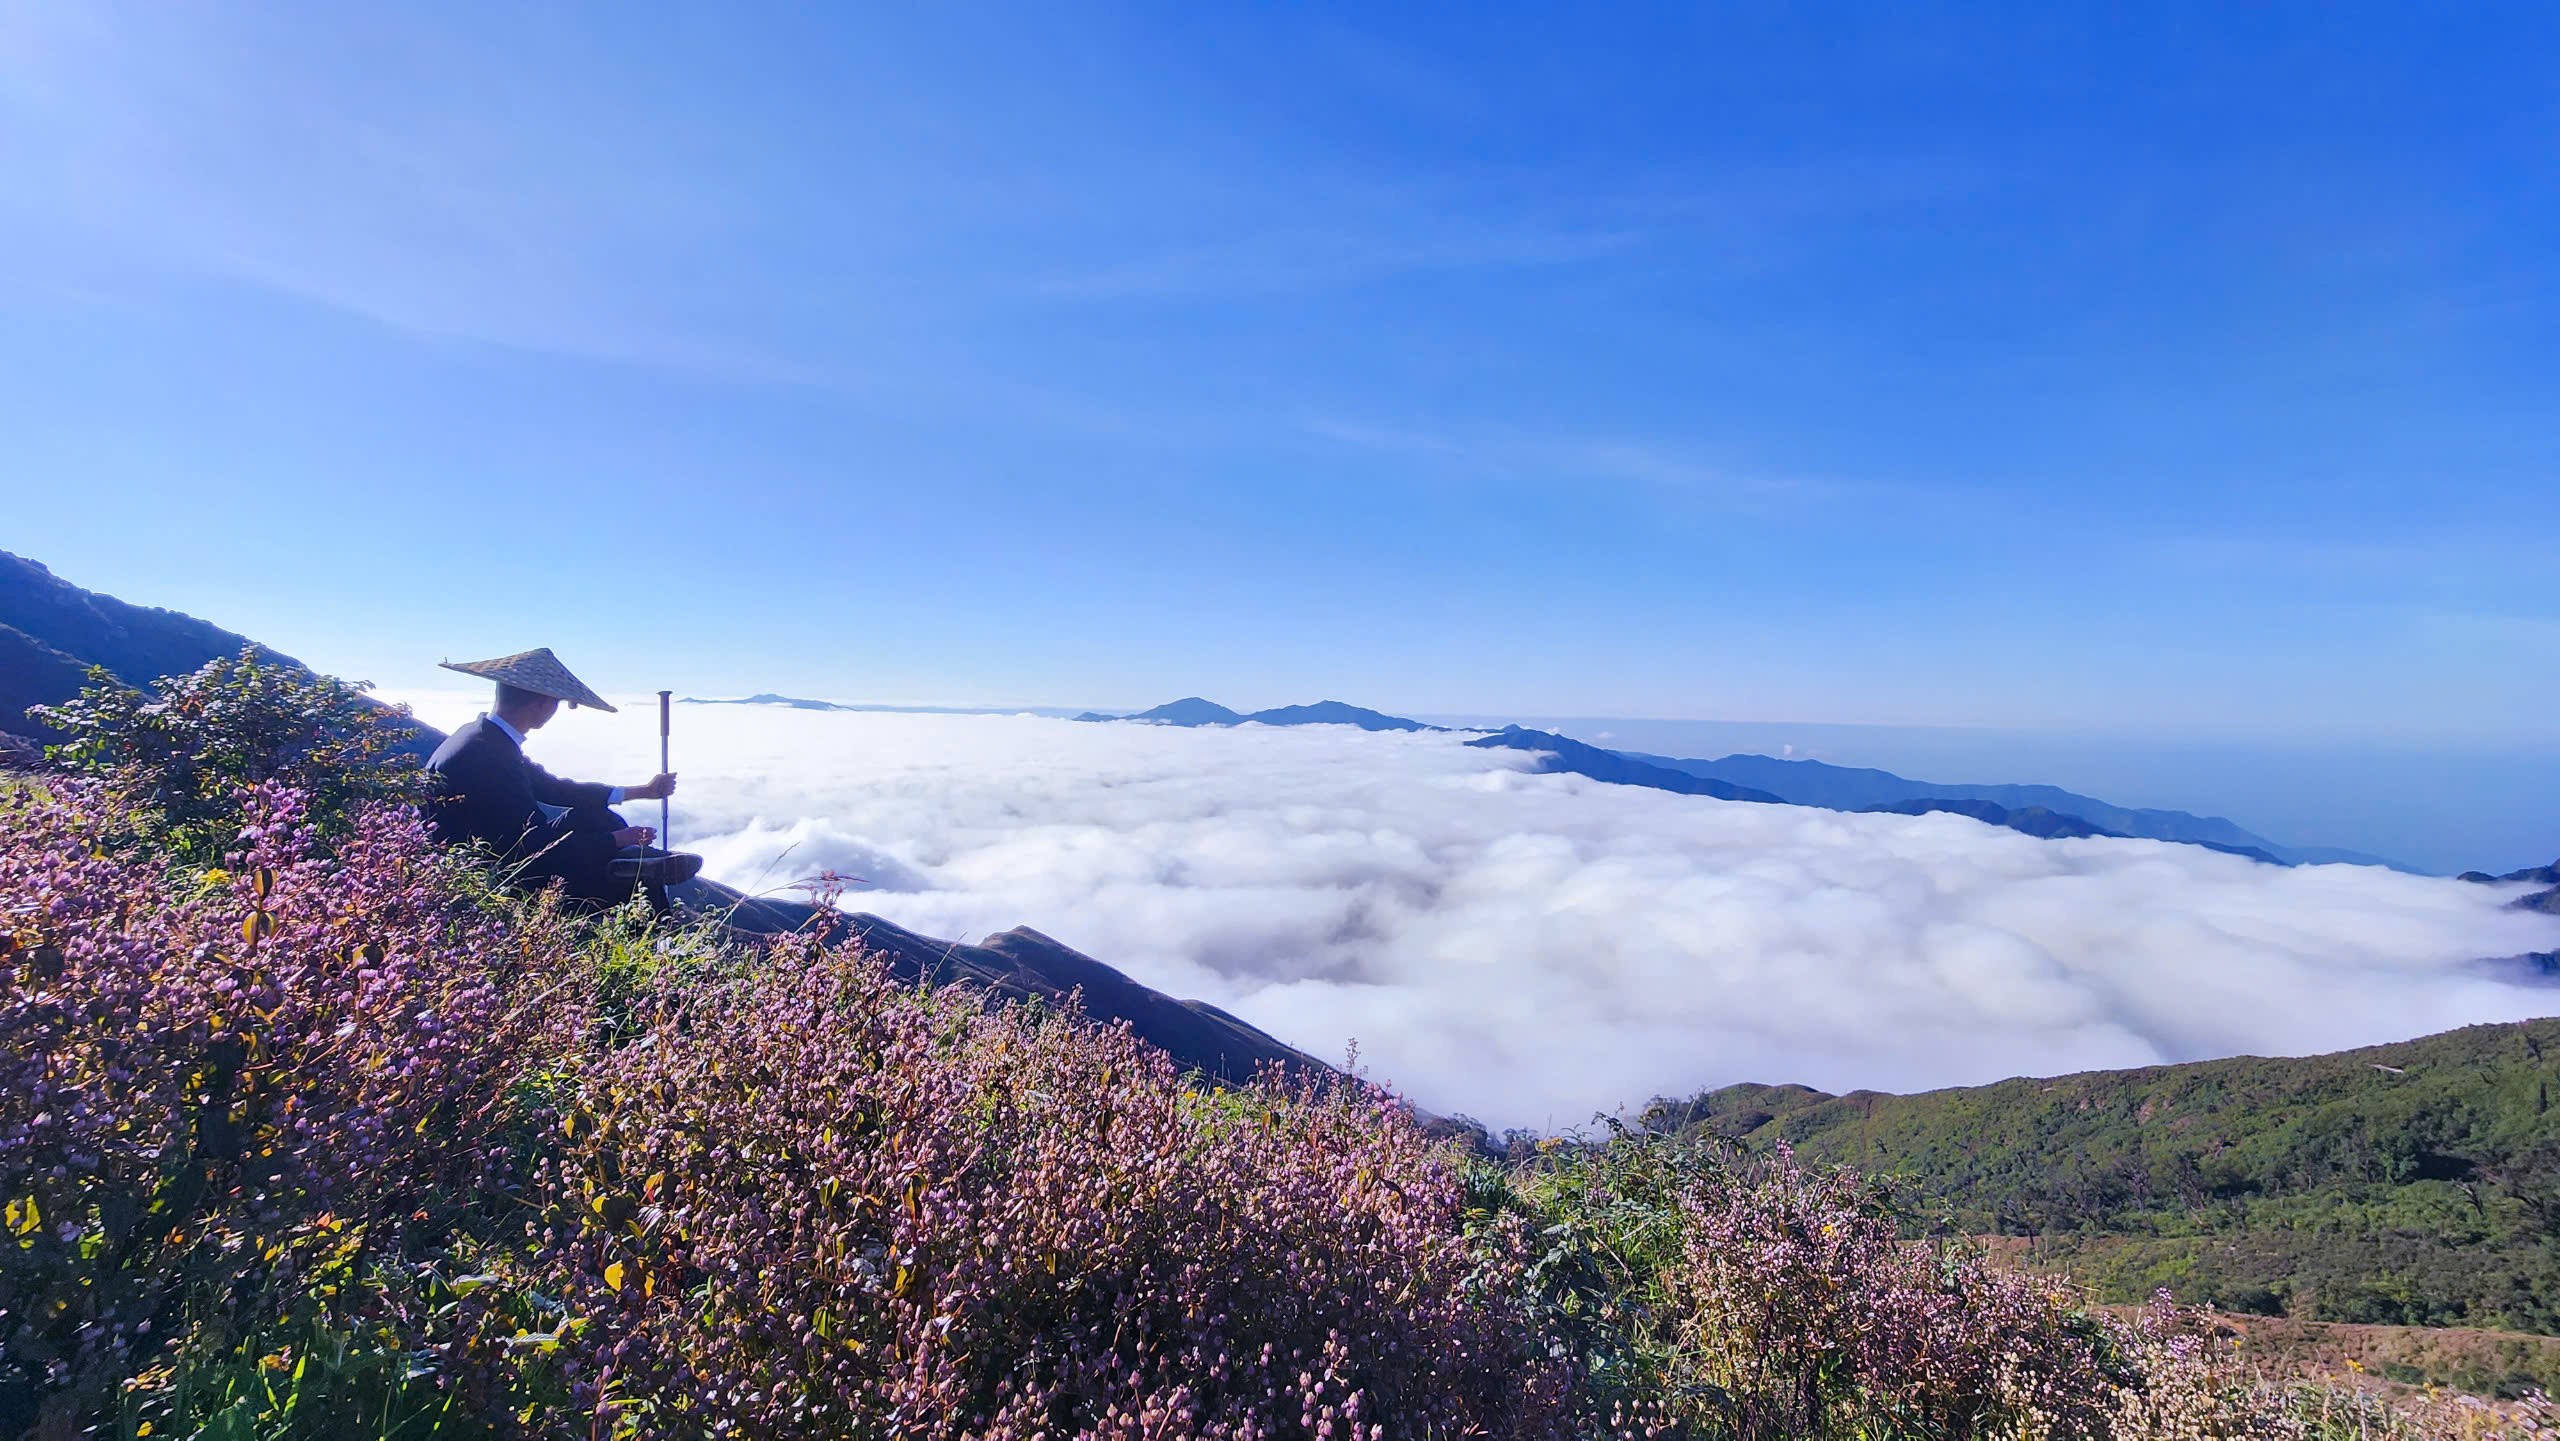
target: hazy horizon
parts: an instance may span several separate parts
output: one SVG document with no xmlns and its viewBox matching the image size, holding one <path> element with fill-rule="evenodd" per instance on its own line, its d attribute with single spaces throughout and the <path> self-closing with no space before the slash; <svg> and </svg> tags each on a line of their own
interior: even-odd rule
<svg viewBox="0 0 2560 1441">
<path fill-rule="evenodd" d="M 1623 751 L 1705 760 L 1740 753 L 1888 770 L 1912 779 L 1950 784 L 2048 784 L 2121 805 L 2220 816 L 2282 845 L 2354 850 L 2437 875 L 2479 870 L 2496 874 L 2551 863 L 2560 849 L 2560 751 L 2494 744 L 2383 747 L 2344 741 L 2262 735 L 2122 734 L 1946 726 L 1407 711 L 1332 692 L 1269 701 L 1272 706 L 1332 698 L 1439 725 L 1496 727 L 1515 723 Z M 926 699 L 877 700 L 821 687 L 792 695 L 840 704 L 991 714 L 1129 713 L 1179 698 L 1170 694 L 1143 705 L 1035 704 L 945 707 Z M 469 693 L 432 683 L 390 690 L 434 699 L 443 714 L 468 716 L 478 704 Z M 743 697 L 678 691 L 701 700 L 735 700 Z"/>
</svg>

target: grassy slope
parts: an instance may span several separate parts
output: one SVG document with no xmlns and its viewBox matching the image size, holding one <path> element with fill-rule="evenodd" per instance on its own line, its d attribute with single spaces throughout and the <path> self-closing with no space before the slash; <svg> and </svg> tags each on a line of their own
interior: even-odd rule
<svg viewBox="0 0 2560 1441">
<path fill-rule="evenodd" d="M 2320 1377 L 2351 1382 L 2356 1375 L 2409 1385 L 2437 1384 L 2478 1396 L 2515 1395 L 2528 1386 L 2550 1392 L 2560 1374 L 2560 1338 L 2469 1328 L 2419 1328 L 2302 1321 L 2285 1318 L 2232 1316 L 2225 1326 L 2240 1337 L 2242 1351 L 2257 1365 L 2275 1374 Z"/>
<path fill-rule="evenodd" d="M 1864 1093 L 1836 1097 L 1798 1087 L 1735 1086 L 1655 1109 L 1656 1125 L 1703 1126 L 1757 1147 L 1788 1141 L 1807 1156 L 1911 1177 L 1923 1207 L 1959 1230 L 2033 1239 L 2026 1258 L 2068 1268 L 2124 1302 L 2166 1284 L 2186 1299 L 2323 1321 L 2497 1328 L 2560 1335 L 2560 1019 L 2471 1028 L 2412 1041 L 2308 1058 L 2241 1058 L 1898 1096 Z"/>
</svg>

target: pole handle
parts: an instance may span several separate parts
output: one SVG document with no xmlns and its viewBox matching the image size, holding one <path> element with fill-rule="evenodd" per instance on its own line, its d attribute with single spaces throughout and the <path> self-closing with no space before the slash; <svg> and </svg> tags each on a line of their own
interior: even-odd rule
<svg viewBox="0 0 2560 1441">
<path fill-rule="evenodd" d="M 661 773 L 670 772 L 671 690 L 658 691 L 661 741 Z M 661 796 L 661 826 L 659 832 L 659 849 L 672 852 L 671 827 L 671 807 L 669 798 Z"/>
</svg>

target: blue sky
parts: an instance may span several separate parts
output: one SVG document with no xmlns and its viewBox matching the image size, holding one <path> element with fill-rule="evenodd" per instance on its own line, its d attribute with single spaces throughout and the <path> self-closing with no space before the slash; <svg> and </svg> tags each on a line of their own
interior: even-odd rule
<svg viewBox="0 0 2560 1441">
<path fill-rule="evenodd" d="M 1132 706 L 1199 691 L 1245 707 L 1334 695 L 1398 710 L 1932 724 L 2534 748 L 2560 735 L 2560 592 L 2549 542 L 2560 416 L 2560 13 L 2544 7 L 1431 7 L 83 7 L 0 4 L 0 542 L 94 588 L 203 614 L 330 668 L 394 685 L 433 684 L 432 661 L 549 643 L 604 689 Z"/>
</svg>

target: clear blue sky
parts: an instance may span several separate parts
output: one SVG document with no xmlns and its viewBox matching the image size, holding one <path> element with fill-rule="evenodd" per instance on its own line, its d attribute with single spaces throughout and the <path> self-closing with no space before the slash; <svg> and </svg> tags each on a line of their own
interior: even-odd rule
<svg viewBox="0 0 2560 1441">
<path fill-rule="evenodd" d="M 2560 727 L 2560 569 L 2550 542 L 2560 475 L 2560 11 L 2549 7 L 1372 6 L 73 6 L 0 4 L 0 544 L 98 589 L 194 611 L 335 669 L 401 686 L 434 682 L 431 661 L 550 643 L 600 687 L 958 702 L 1140 704 L 1196 691 L 1248 706 L 1334 695 L 1398 710 L 1976 724 L 2540 745 Z"/>
</svg>

